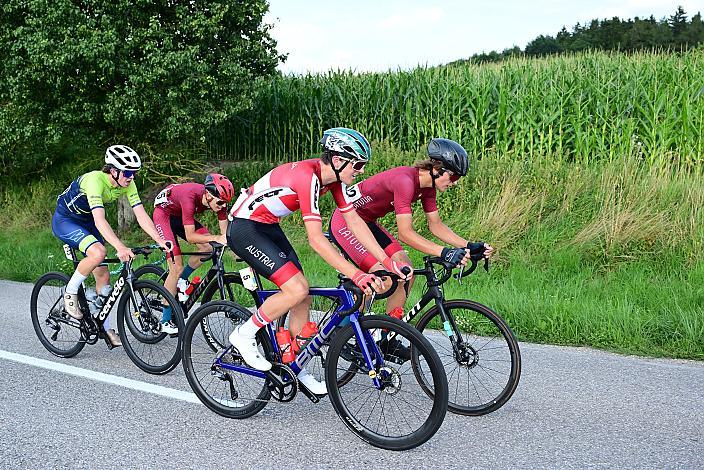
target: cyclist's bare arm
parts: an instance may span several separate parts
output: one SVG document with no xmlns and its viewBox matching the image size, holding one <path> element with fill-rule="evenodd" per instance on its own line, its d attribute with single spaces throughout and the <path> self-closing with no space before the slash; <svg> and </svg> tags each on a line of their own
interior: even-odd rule
<svg viewBox="0 0 704 470">
<path fill-rule="evenodd" d="M 104 207 L 96 207 L 91 210 L 96 227 L 105 240 L 118 251 L 121 249 L 126 249 L 126 247 L 117 236 L 106 219 Z"/>
<path fill-rule="evenodd" d="M 222 236 L 209 234 L 200 234 L 196 232 L 195 225 L 184 225 L 184 231 L 186 236 L 186 240 L 190 243 L 195 244 L 204 244 L 213 241 L 217 242 L 221 242 Z"/>
<path fill-rule="evenodd" d="M 310 246 L 319 255 L 331 266 L 347 277 L 352 278 L 358 269 L 352 264 L 342 257 L 339 252 L 329 241 L 324 235 L 322 229 L 322 222 L 315 220 L 304 222 Z"/>
<path fill-rule="evenodd" d="M 439 239 L 448 244 L 458 248 L 465 247 L 467 246 L 468 241 L 458 235 L 440 220 L 439 212 L 435 211 L 436 212 L 426 213 L 426 216 L 431 233 Z"/>
<path fill-rule="evenodd" d="M 363 246 L 380 262 L 387 258 L 386 254 L 380 246 L 364 221 L 357 213 L 354 209 L 346 213 L 341 213 L 347 226 Z"/>
<path fill-rule="evenodd" d="M 396 214 L 396 221 L 398 230 L 399 240 L 415 249 L 424 253 L 440 257 L 443 247 L 429 240 L 417 233 L 413 227 L 412 220 L 412 214 Z"/>
<path fill-rule="evenodd" d="M 143 230 L 158 244 L 163 248 L 167 249 L 166 248 L 165 242 L 158 233 L 155 226 L 153 221 L 144 208 L 142 204 L 137 205 L 132 208 L 138 223 Z"/>
</svg>

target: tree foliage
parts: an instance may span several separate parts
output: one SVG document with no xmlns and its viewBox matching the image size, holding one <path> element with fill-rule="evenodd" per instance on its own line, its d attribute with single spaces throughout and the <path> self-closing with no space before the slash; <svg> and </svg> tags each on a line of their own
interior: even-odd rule
<svg viewBox="0 0 704 470">
<path fill-rule="evenodd" d="M 143 142 L 157 145 L 202 138 L 207 130 L 250 105 L 257 79 L 273 75 L 281 57 L 263 19 L 268 7 L 266 0 L 5 0 L 0 8 L 0 71 L 0 143 L 1 173 L 27 162 L 31 153 L 41 154 L 47 145 L 86 136 L 96 142 L 121 137 L 131 142 Z"/>
<path fill-rule="evenodd" d="M 494 51 L 474 55 L 468 60 L 479 63 L 499 61 L 514 56 L 524 54 L 528 56 L 544 56 L 567 52 L 578 52 L 586 50 L 618 50 L 628 52 L 646 49 L 664 49 L 683 50 L 704 43 L 704 25 L 701 14 L 697 12 L 689 22 L 685 11 L 680 5 L 672 16 L 657 21 L 652 15 L 646 19 L 638 18 L 623 20 L 617 17 L 602 20 L 594 19 L 587 25 L 576 24 L 570 33 L 565 26 L 554 37 L 550 35 L 540 35 L 528 43 L 524 51 L 515 46 L 500 53 Z"/>
</svg>

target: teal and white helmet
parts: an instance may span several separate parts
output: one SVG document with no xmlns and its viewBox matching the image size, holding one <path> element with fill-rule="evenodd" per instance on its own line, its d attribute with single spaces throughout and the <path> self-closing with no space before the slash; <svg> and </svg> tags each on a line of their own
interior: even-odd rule
<svg viewBox="0 0 704 470">
<path fill-rule="evenodd" d="M 371 158 L 372 153 L 370 144 L 362 134 L 355 130 L 347 128 L 337 127 L 324 131 L 323 136 L 320 142 L 323 148 L 345 158 L 368 162 Z"/>
</svg>

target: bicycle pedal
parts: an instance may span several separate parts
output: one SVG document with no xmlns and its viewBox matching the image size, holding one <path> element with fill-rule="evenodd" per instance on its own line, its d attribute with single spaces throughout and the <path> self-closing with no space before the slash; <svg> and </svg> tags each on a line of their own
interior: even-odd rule
<svg viewBox="0 0 704 470">
<path fill-rule="evenodd" d="M 299 382 L 299 389 L 311 402 L 316 403 L 316 404 L 320 402 L 321 397 L 317 395 L 312 392 L 303 384 Z"/>
</svg>

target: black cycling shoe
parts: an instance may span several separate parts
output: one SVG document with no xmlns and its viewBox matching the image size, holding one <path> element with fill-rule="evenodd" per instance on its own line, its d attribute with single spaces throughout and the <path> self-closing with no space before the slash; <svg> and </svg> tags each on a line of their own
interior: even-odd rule
<svg viewBox="0 0 704 470">
<path fill-rule="evenodd" d="M 402 343 L 395 337 L 389 341 L 388 338 L 384 338 L 378 342 L 378 346 L 385 357 L 388 355 L 393 356 L 404 361 L 410 360 L 411 358 L 410 348 Z"/>
</svg>

